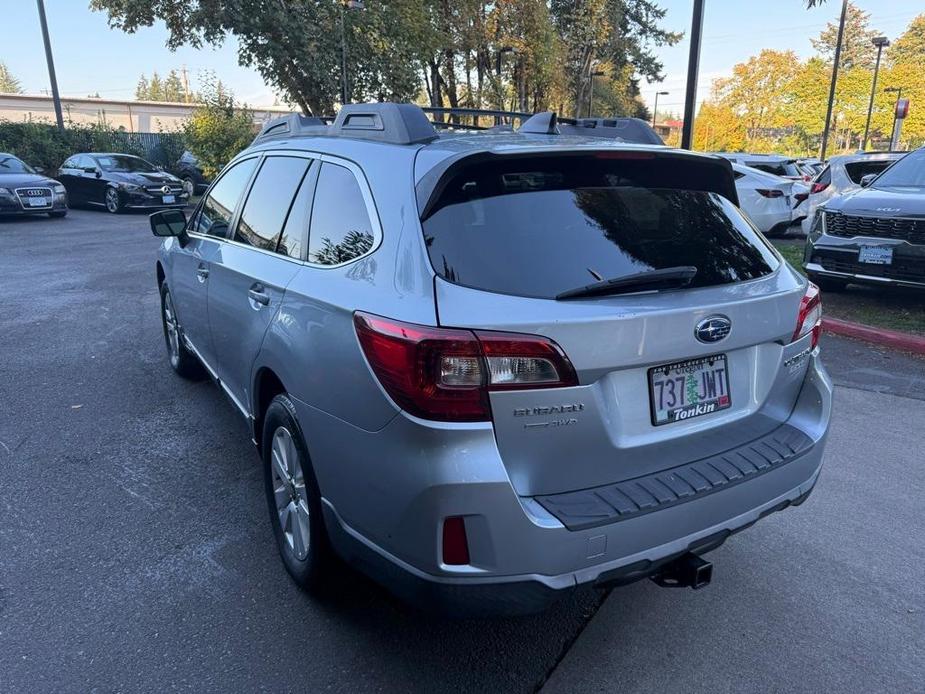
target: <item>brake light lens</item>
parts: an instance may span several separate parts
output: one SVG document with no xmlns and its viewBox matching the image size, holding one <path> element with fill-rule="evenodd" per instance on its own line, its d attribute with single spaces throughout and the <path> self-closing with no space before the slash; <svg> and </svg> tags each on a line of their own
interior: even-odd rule
<svg viewBox="0 0 925 694">
<path fill-rule="evenodd" d="M 795 341 L 812 332 L 811 346 L 814 350 L 818 344 L 822 325 L 822 306 L 820 290 L 814 283 L 809 282 L 805 293 L 801 300 L 796 328 L 791 341 Z"/>
<path fill-rule="evenodd" d="M 575 370 L 559 346 L 549 339 L 539 336 L 459 329 L 436 328 L 405 323 L 359 312 L 354 317 L 355 328 L 366 358 L 386 392 L 401 408 L 418 417 L 441 421 L 488 421 L 491 417 L 488 393 L 492 391 L 575 386 L 578 382 Z"/>
<path fill-rule="evenodd" d="M 774 189 L 756 189 L 756 192 L 764 197 L 769 198 L 780 198 L 784 195 L 783 191 Z"/>
<path fill-rule="evenodd" d="M 823 183 L 817 182 L 812 184 L 810 191 L 811 194 L 817 194 L 823 192 L 829 185 L 829 183 Z"/>
</svg>

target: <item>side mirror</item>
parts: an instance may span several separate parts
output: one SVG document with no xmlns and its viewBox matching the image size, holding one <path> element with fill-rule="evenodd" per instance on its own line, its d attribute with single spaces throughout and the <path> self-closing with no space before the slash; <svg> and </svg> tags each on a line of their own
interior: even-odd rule
<svg viewBox="0 0 925 694">
<path fill-rule="evenodd" d="M 82 170 L 85 173 L 90 173 L 88 174 L 96 173 L 97 169 L 94 167 L 83 167 Z"/>
<path fill-rule="evenodd" d="M 45 174 L 46 170 L 42 167 L 33 167 L 34 171 L 38 174 Z"/>
<path fill-rule="evenodd" d="M 185 245 L 188 238 L 186 230 L 187 223 L 187 219 L 183 210 L 175 209 L 167 209 L 150 214 L 149 221 L 153 235 L 160 238 L 175 237 L 180 241 L 181 245 Z"/>
<path fill-rule="evenodd" d="M 860 183 L 861 187 L 865 188 L 870 186 L 874 179 L 879 175 L 875 173 L 870 174 L 864 175 L 861 179 Z"/>
</svg>

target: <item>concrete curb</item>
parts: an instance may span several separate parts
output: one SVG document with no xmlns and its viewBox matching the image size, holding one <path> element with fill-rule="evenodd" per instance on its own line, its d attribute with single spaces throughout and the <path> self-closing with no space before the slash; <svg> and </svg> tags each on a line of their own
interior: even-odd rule
<svg viewBox="0 0 925 694">
<path fill-rule="evenodd" d="M 925 337 L 903 332 L 883 329 L 873 327 L 832 318 L 824 318 L 822 324 L 823 330 L 829 333 L 857 339 L 894 349 L 917 354 L 925 355 Z"/>
</svg>

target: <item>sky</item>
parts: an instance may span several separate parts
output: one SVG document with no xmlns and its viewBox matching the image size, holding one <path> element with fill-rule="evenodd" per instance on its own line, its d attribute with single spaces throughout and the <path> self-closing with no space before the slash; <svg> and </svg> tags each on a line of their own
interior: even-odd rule
<svg viewBox="0 0 925 694">
<path fill-rule="evenodd" d="M 139 76 L 157 70 L 161 75 L 185 65 L 195 88 L 196 77 L 204 70 L 213 70 L 234 92 L 237 98 L 253 106 L 272 106 L 276 96 L 255 70 L 237 65 L 237 44 L 232 37 L 219 49 L 182 48 L 173 54 L 165 47 L 166 29 L 159 25 L 130 34 L 109 28 L 104 14 L 89 11 L 86 0 L 45 0 L 59 86 L 62 96 L 84 96 L 97 93 L 106 98 L 132 98 Z M 841 2 L 830 0 L 820 8 L 806 10 L 804 0 L 705 0 L 704 28 L 698 87 L 698 102 L 707 96 L 713 79 L 730 74 L 732 66 L 765 48 L 794 51 L 802 58 L 812 54 L 810 38 L 817 36 L 828 21 L 837 21 Z M 0 57 L 28 93 L 41 93 L 49 87 L 36 5 L 32 0 L 0 0 Z M 655 49 L 665 68 L 665 81 L 657 85 L 640 84 L 643 98 L 651 108 L 655 90 L 671 92 L 659 99 L 659 111 L 682 112 L 688 58 L 692 0 L 659 0 L 668 13 L 662 25 L 669 30 L 685 32 L 685 38 L 674 47 Z M 916 14 L 925 10 L 924 0 L 854 0 L 857 5 L 871 14 L 871 26 L 894 40 Z"/>
</svg>

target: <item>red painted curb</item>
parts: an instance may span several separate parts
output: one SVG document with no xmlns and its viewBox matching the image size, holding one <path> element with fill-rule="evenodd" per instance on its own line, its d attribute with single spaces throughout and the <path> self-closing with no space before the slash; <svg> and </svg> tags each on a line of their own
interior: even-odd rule
<svg viewBox="0 0 925 694">
<path fill-rule="evenodd" d="M 853 338 L 885 346 L 893 349 L 925 355 L 925 337 L 903 332 L 883 329 L 873 327 L 832 318 L 823 318 L 822 326 L 824 331 L 834 334 Z"/>
</svg>

